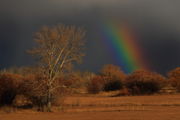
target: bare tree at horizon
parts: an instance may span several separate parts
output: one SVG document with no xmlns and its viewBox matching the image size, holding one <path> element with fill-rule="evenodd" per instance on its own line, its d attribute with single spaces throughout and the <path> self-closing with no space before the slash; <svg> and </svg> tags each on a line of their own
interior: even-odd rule
<svg viewBox="0 0 180 120">
<path fill-rule="evenodd" d="M 35 41 L 38 45 L 36 47 L 28 51 L 31 54 L 37 58 L 38 64 L 40 68 L 41 72 L 42 75 L 46 77 L 42 81 L 42 83 L 46 86 L 46 90 L 44 91 L 45 95 L 44 95 L 47 99 L 47 105 L 46 103 L 47 111 L 51 111 L 51 104 L 54 91 L 61 87 L 58 83 L 57 79 L 61 73 L 65 72 L 69 69 L 70 69 L 73 64 L 77 62 L 77 63 L 81 62 L 82 58 L 82 56 L 84 56 L 83 50 L 84 48 L 84 44 L 85 30 L 79 27 L 73 26 L 69 26 L 61 24 L 56 25 L 58 26 L 54 26 L 50 27 L 46 26 L 42 27 L 39 31 L 35 33 Z"/>
</svg>

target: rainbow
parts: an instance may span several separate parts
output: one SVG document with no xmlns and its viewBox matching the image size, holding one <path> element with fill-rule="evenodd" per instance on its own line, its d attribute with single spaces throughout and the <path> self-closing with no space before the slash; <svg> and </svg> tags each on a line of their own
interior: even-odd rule
<svg viewBox="0 0 180 120">
<path fill-rule="evenodd" d="M 142 50 L 137 42 L 136 40 L 135 42 L 135 38 L 134 36 L 127 25 L 121 24 L 122 25 L 111 23 L 107 23 L 100 26 L 101 30 L 100 28 L 101 33 L 101 37 L 104 42 L 108 45 L 113 55 L 117 62 L 122 68 L 126 73 L 130 73 L 137 69 L 147 69 L 147 67 L 145 59 L 143 57 Z"/>
</svg>

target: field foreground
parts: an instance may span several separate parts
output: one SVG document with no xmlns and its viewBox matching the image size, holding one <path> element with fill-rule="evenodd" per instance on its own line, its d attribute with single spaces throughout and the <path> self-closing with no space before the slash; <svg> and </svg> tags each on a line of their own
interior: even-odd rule
<svg viewBox="0 0 180 120">
<path fill-rule="evenodd" d="M 16 112 L 7 114 L 5 113 L 0 114 L 0 120 L 180 120 L 180 94 L 176 94 L 178 95 L 164 95 L 142 96 L 136 96 L 120 97 L 116 97 L 94 96 L 78 96 L 68 97 L 66 100 L 64 104 L 64 110 L 60 112 L 56 109 L 60 109 L 58 108 L 54 108 L 56 112 L 50 113 L 43 113 L 27 110 L 19 110 Z"/>
</svg>

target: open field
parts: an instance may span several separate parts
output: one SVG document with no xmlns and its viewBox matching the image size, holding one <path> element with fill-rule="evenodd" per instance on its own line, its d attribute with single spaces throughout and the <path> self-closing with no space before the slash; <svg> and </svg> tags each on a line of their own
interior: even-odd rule
<svg viewBox="0 0 180 120">
<path fill-rule="evenodd" d="M 61 109 L 62 108 L 55 107 L 53 113 L 40 113 L 30 110 L 19 110 L 14 113 L 1 113 L 0 116 L 0 120 L 180 120 L 180 94 L 175 94 L 177 95 L 164 95 L 142 96 L 138 96 L 116 97 L 94 96 L 89 95 L 87 96 L 77 96 L 67 97 L 65 102 L 63 111 L 57 111 Z"/>
</svg>

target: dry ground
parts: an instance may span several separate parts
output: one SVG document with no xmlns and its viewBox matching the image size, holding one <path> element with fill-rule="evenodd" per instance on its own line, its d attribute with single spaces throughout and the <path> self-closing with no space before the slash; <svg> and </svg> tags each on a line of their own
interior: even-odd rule
<svg viewBox="0 0 180 120">
<path fill-rule="evenodd" d="M 14 113 L 4 114 L 6 113 L 1 113 L 0 116 L 0 120 L 180 120 L 180 94 L 175 94 L 177 95 L 164 95 L 142 96 L 137 96 L 117 97 L 95 96 L 78 96 L 68 97 L 65 102 L 63 111 L 57 111 L 62 109 L 58 107 L 54 108 L 55 112 L 51 113 L 40 113 L 30 110 L 23 110 L 21 111 L 19 110 Z"/>
</svg>

